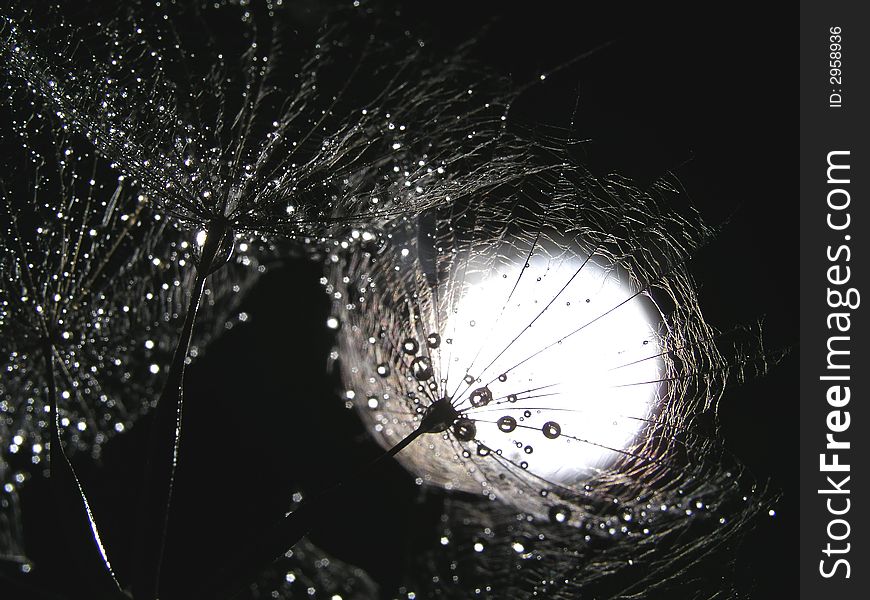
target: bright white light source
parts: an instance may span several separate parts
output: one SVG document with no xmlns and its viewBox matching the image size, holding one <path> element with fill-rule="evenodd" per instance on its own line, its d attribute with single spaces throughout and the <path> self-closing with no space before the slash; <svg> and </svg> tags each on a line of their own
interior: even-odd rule
<svg viewBox="0 0 870 600">
<path fill-rule="evenodd" d="M 663 370 L 657 331 L 660 319 L 649 298 L 630 287 L 625 273 L 603 267 L 578 256 L 552 258 L 543 252 L 530 258 L 520 255 L 514 262 L 502 261 L 494 268 L 469 269 L 462 296 L 453 305 L 441 335 L 452 340 L 451 351 L 441 355 L 441 373 L 449 373 L 446 391 L 462 402 L 459 406 L 476 425 L 475 440 L 526 471 L 552 482 L 571 485 L 620 456 L 630 446 L 655 407 Z M 474 391 L 487 385 L 493 397 L 485 406 L 473 408 L 471 402 Z"/>
</svg>

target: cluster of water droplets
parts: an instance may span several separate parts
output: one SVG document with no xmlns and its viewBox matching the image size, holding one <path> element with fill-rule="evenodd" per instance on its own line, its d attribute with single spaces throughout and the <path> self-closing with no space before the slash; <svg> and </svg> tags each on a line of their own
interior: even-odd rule
<svg viewBox="0 0 870 600">
<path fill-rule="evenodd" d="M 0 37 L 7 81 L 26 88 L 37 105 L 59 118 L 65 127 L 86 137 L 117 171 L 142 189 L 152 207 L 199 228 L 216 219 L 228 219 L 238 231 L 280 234 L 312 241 L 337 238 L 354 225 L 379 226 L 399 216 L 457 200 L 501 179 L 513 177 L 520 162 L 506 159 L 522 150 L 499 142 L 506 100 L 503 83 L 471 66 L 459 55 L 441 61 L 427 55 L 424 43 L 405 31 L 393 31 L 363 9 L 342 10 L 315 38 L 292 32 L 283 7 L 222 3 L 194 8 L 178 3 L 159 3 L 108 15 L 87 4 L 80 14 L 70 15 L 52 5 L 41 15 L 21 11 L 4 16 Z M 307 59 L 297 62 L 287 46 L 308 46 Z M 230 28 L 240 33 L 231 39 L 212 33 Z M 180 36 L 181 30 L 201 32 L 195 36 Z"/>
<path fill-rule="evenodd" d="M 323 598 L 327 600 L 367 600 L 378 597 L 378 586 L 364 571 L 333 556 L 316 546 L 307 539 L 303 539 L 283 556 L 268 566 L 248 588 L 251 597 L 280 599 L 287 598 Z"/>
<path fill-rule="evenodd" d="M 459 497 L 446 497 L 440 528 L 428 551 L 410 559 L 406 571 L 408 575 L 398 597 L 410 592 L 418 597 L 448 598 L 468 596 L 471 589 L 480 598 L 543 597 L 566 600 L 588 596 L 602 598 L 642 597 L 667 598 L 697 597 L 702 598 L 739 597 L 746 594 L 732 588 L 735 557 L 733 547 L 761 513 L 771 519 L 766 503 L 759 506 L 760 489 L 753 489 L 751 493 L 723 503 L 706 504 L 707 497 L 684 493 L 669 504 L 658 504 L 650 500 L 619 507 L 610 516 L 584 518 L 575 524 L 567 524 L 572 515 L 567 507 L 553 506 L 548 519 L 538 519 L 529 514 L 519 513 L 500 503 L 472 501 Z M 710 498 L 722 498 L 722 491 L 710 491 Z"/>
<path fill-rule="evenodd" d="M 231 326 L 237 300 L 264 269 L 260 261 L 300 244 L 315 257 L 337 249 L 377 252 L 386 242 L 382 230 L 393 218 L 466 197 L 518 175 L 522 148 L 500 141 L 505 103 L 501 82 L 469 65 L 459 54 L 444 61 L 427 56 L 424 43 L 406 32 L 384 28 L 363 9 L 345 11 L 312 39 L 292 33 L 280 0 L 263 5 L 229 2 L 194 5 L 166 2 L 128 4 L 117 9 L 85 2 L 73 13 L 54 3 L 37 12 L 13 5 L 3 10 L 0 32 L 4 94 L 12 125 L 8 138 L 22 147 L 26 174 L 4 187 L 4 247 L 0 335 L 8 352 L 0 385 L 3 550 L 10 556 L 20 554 L 16 492 L 21 483 L 47 465 L 48 395 L 55 389 L 64 447 L 98 456 L 105 440 L 126 430 L 153 405 L 164 384 L 190 295 L 198 259 L 212 223 L 227 223 L 231 231 L 217 261 L 230 263 L 210 275 L 188 360 L 195 358 L 212 335 Z M 312 561 L 302 560 L 271 595 L 289 593 L 307 581 L 306 593 L 355 588 L 350 577 L 323 579 L 326 569 L 304 573 Z M 431 376 L 433 367 L 422 358 L 414 366 L 421 382 Z M 308 58 L 297 63 L 287 46 L 309 45 Z M 215 36 L 231 24 L 238 37 Z"/>
<path fill-rule="evenodd" d="M 0 385 L 0 479 L 3 529 L 17 532 L 1 544 L 5 551 L 16 547 L 12 540 L 21 536 L 17 513 L 17 491 L 30 477 L 49 471 L 50 394 L 55 392 L 62 440 L 66 453 L 85 452 L 98 458 L 106 441 L 129 428 L 152 407 L 163 386 L 190 295 L 190 282 L 203 243 L 201 232 L 182 228 L 152 210 L 134 186 L 111 172 L 90 149 L 48 117 L 21 114 L 9 95 L 3 107 L 2 138 L 11 152 L 4 157 L 0 205 L 0 233 L 5 241 L 0 256 L 0 338 L 3 350 Z M 213 337 L 247 316 L 237 312 L 238 302 L 264 269 L 253 251 L 257 240 L 239 238 L 228 266 L 210 279 L 188 362 L 196 358 Z"/>
<path fill-rule="evenodd" d="M 690 209 L 680 210 L 675 187 L 663 180 L 644 192 L 616 176 L 600 181 L 578 166 L 559 161 L 556 171 L 544 170 L 484 198 L 410 218 L 388 231 L 389 244 L 378 252 L 336 252 L 323 282 L 334 301 L 333 321 L 339 330 L 336 356 L 348 389 L 347 396 L 382 447 L 392 447 L 418 428 L 431 408 L 449 401 L 456 418 L 445 431 L 424 436 L 396 456 L 422 484 L 484 496 L 506 523 L 523 522 L 522 537 L 497 539 L 501 554 L 562 579 L 532 585 L 528 573 L 518 575 L 517 588 L 551 597 L 571 597 L 589 577 L 614 570 L 606 555 L 588 554 L 585 571 L 570 565 L 574 551 L 604 538 L 624 560 L 668 561 L 636 547 L 642 538 L 663 542 L 695 527 L 694 521 L 744 523 L 770 501 L 721 445 L 716 429 L 716 405 L 727 381 L 764 368 L 764 362 L 707 325 L 700 311 L 687 264 L 692 252 L 712 234 Z M 491 583 L 505 567 L 484 537 L 463 540 L 456 553 L 482 556 Z M 728 536 L 707 532 L 685 543 L 699 560 Z M 477 502 L 480 519 L 450 517 L 445 526 L 470 531 L 490 510 Z M 504 585 L 490 584 L 491 597 L 507 597 Z M 453 572 L 466 560 L 450 553 Z M 674 561 L 674 574 L 688 565 Z"/>
<path fill-rule="evenodd" d="M 0 547 L 17 551 L 16 489 L 45 462 L 49 389 L 56 386 L 65 446 L 98 455 L 106 439 L 127 429 L 152 405 L 164 383 L 208 226 L 219 221 L 231 229 L 208 286 L 189 360 L 220 330 L 233 326 L 238 299 L 281 244 L 302 245 L 327 264 L 323 284 L 335 308 L 326 325 L 338 334 L 337 359 L 347 386 L 346 400 L 385 449 L 414 433 L 438 407 L 450 418 L 396 456 L 422 484 L 470 494 L 448 499 L 437 551 L 400 592 L 409 598 L 474 592 L 474 596 L 570 598 L 601 585 L 601 597 L 637 592 L 633 586 L 669 580 L 738 534 L 766 500 L 722 447 L 716 431 L 716 407 L 727 381 L 759 367 L 757 357 L 736 349 L 702 317 L 686 262 L 713 234 L 689 208 L 679 209 L 674 187 L 664 180 L 642 191 L 620 177 L 596 178 L 575 164 L 559 140 L 541 143 L 506 128 L 509 95 L 499 79 L 483 75 L 460 55 L 434 61 L 419 38 L 384 26 L 357 3 L 310 40 L 290 32 L 283 1 L 139 4 L 107 12 L 88 3 L 74 15 L 53 4 L 38 12 L 11 8 L 0 14 L 3 94 L 11 113 L 8 139 L 21 144 L 20 161 L 3 190 L 0 323 L 5 358 L 0 383 Z M 371 581 L 303 542 L 279 567 L 284 580 L 257 583 L 270 596 L 371 597 Z M 308 47 L 308 58 L 297 63 L 288 48 Z M 215 36 L 231 26 L 238 36 Z"/>
<path fill-rule="evenodd" d="M 466 198 L 521 175 L 523 148 L 509 136 L 502 142 L 506 98 L 502 81 L 482 74 L 459 53 L 444 60 L 427 55 L 424 41 L 382 24 L 365 9 L 343 11 L 311 39 L 292 32 L 280 0 L 262 5 L 228 2 L 193 5 L 172 2 L 132 3 L 116 9 L 85 2 L 74 13 L 55 3 L 33 12 L 27 5 L 4 7 L 0 29 L 4 102 L 11 125 L 4 138 L 23 150 L 12 158 L 4 195 L 0 333 L 7 353 L 0 385 L 0 477 L 3 488 L 0 535 L 5 555 L 20 555 L 16 491 L 29 477 L 47 467 L 50 393 L 56 390 L 61 436 L 67 452 L 83 451 L 97 457 L 107 439 L 126 430 L 153 405 L 163 387 L 210 225 L 225 222 L 231 231 L 216 260 L 224 265 L 209 277 L 188 361 L 194 359 L 213 335 L 249 318 L 236 312 L 237 301 L 264 269 L 262 262 L 302 245 L 315 259 L 342 251 L 380 252 L 389 240 L 385 227 L 395 218 Z M 298 565 L 296 578 L 318 592 L 342 587 L 313 574 L 303 575 L 307 563 Z M 414 362 L 415 378 L 430 380 L 435 366 L 421 356 Z M 287 46 L 308 46 L 307 59 L 297 62 Z M 213 36 L 230 25 L 239 36 Z M 281 595 L 293 587 L 289 570 Z"/>
</svg>

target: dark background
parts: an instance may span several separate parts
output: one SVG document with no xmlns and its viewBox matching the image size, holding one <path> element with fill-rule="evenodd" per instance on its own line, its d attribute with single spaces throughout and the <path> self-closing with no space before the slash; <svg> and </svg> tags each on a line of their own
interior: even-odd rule
<svg viewBox="0 0 870 600">
<path fill-rule="evenodd" d="M 822 75 L 800 77 L 800 160 L 801 236 L 800 261 L 804 275 L 801 279 L 801 333 L 803 350 L 800 356 L 801 395 L 800 562 L 801 593 L 808 597 L 863 598 L 867 594 L 866 545 L 857 541 L 859 532 L 868 531 L 868 512 L 853 510 L 841 517 L 831 514 L 827 504 L 828 495 L 817 493 L 828 487 L 828 472 L 819 471 L 819 455 L 826 452 L 827 417 L 832 408 L 824 399 L 832 382 L 818 379 L 828 373 L 828 343 L 840 333 L 829 328 L 827 314 L 841 310 L 831 308 L 826 289 L 851 288 L 866 291 L 868 286 L 866 265 L 870 252 L 865 233 L 869 216 L 867 203 L 854 201 L 869 195 L 865 176 L 868 139 L 862 134 L 870 92 L 870 81 L 856 74 L 867 72 L 866 60 L 870 57 L 869 39 L 854 26 L 866 22 L 864 6 L 842 1 L 824 4 L 806 3 L 801 5 L 800 32 L 802 41 L 799 55 L 802 73 Z M 867 403 L 853 403 L 848 406 L 852 424 L 848 434 L 854 442 L 847 461 L 841 453 L 840 461 L 851 466 L 851 507 L 865 505 L 868 487 L 856 483 L 867 470 L 868 453 L 861 447 L 867 415 Z M 868 396 L 862 367 L 868 363 L 868 321 L 862 309 L 851 311 L 850 344 L 851 381 L 847 384 L 854 399 Z M 846 579 L 842 563 L 835 577 L 824 578 L 820 563 L 824 558 L 824 571 L 828 573 L 833 562 L 821 553 L 828 546 L 842 550 L 831 537 L 843 523 L 830 524 L 836 518 L 847 519 L 851 532 L 849 554 L 831 556 L 849 560 L 852 574 Z M 836 231 L 827 226 L 828 213 L 832 213 L 825 199 L 830 191 L 846 187 L 853 200 L 848 209 L 852 223 L 849 231 Z M 844 286 L 833 285 L 826 276 L 832 264 L 825 250 L 840 246 L 850 234 L 852 275 Z M 848 150 L 852 159 L 850 185 L 832 184 L 822 172 L 828 167 L 827 154 L 835 150 Z M 831 27 L 849 35 L 843 48 L 840 81 L 831 81 L 833 55 Z M 843 95 L 840 108 L 829 108 L 829 96 L 835 89 Z M 830 507 L 836 509 L 836 501 L 831 500 Z"/>
<path fill-rule="evenodd" d="M 797 205 L 793 163 L 797 150 L 797 13 L 781 16 L 760 3 L 650 12 L 619 4 L 603 7 L 584 2 L 564 3 L 443 2 L 404 5 L 398 18 L 446 49 L 475 35 L 482 36 L 475 57 L 520 84 L 601 45 L 610 43 L 528 91 L 516 108 L 523 119 L 567 127 L 577 106 L 573 134 L 586 139 L 585 156 L 593 172 L 618 172 L 644 182 L 674 170 L 703 215 L 712 223 L 726 223 L 716 243 L 700 252 L 691 266 L 701 288 L 702 307 L 709 321 L 720 329 L 765 317 L 767 348 L 793 348 L 792 355 L 765 377 L 728 390 L 721 407 L 726 443 L 762 481 L 769 477 L 783 495 L 775 518 L 764 520 L 740 549 L 740 586 L 757 599 L 796 596 L 797 520 Z M 324 324 L 329 312 L 317 264 L 301 261 L 271 270 L 243 304 L 252 321 L 227 333 L 188 372 L 186 418 L 166 576 L 195 588 L 228 549 L 287 510 L 292 492 L 314 490 L 352 466 L 365 463 L 379 451 L 338 396 L 338 378 L 324 374 L 331 342 Z M 314 529 L 312 540 L 335 556 L 364 567 L 388 595 L 399 585 L 405 554 L 434 543 L 439 501 L 424 497 L 412 478 L 394 463 L 348 497 L 348 511 Z M 106 446 L 102 465 L 78 463 L 106 542 L 121 578 L 129 571 L 132 523 L 148 419 Z M 47 485 L 35 479 L 23 493 L 28 553 L 38 564 L 33 577 L 69 593 L 75 566 L 43 517 L 51 504 Z M 323 6 L 300 7 L 300 17 L 317 23 Z"/>
</svg>

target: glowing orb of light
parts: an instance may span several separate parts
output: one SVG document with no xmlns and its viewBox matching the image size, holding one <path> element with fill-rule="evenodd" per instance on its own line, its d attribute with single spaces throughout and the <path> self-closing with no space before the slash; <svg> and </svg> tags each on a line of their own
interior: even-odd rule
<svg viewBox="0 0 870 600">
<path fill-rule="evenodd" d="M 439 354 L 442 390 L 454 399 L 454 405 L 476 425 L 475 440 L 506 460 L 545 480 L 568 486 L 623 455 L 654 411 L 664 367 L 658 340 L 659 317 L 648 297 L 629 286 L 625 274 L 577 255 L 554 258 L 542 253 L 529 257 L 519 256 L 488 271 L 469 265 L 460 297 L 453 300 L 441 336 L 447 340 Z M 474 394 L 477 389 L 489 390 L 492 399 L 483 405 Z"/>
<path fill-rule="evenodd" d="M 449 428 L 425 436 L 395 456 L 421 482 L 501 499 L 536 514 L 544 514 L 562 497 L 580 492 L 586 484 L 627 464 L 649 464 L 648 432 L 668 391 L 666 355 L 667 325 L 642 282 L 604 256 L 583 250 L 582 240 L 561 241 L 555 232 L 544 235 L 519 235 L 504 243 L 476 242 L 456 252 L 439 251 L 435 262 L 427 261 L 425 247 L 396 238 L 387 251 L 376 258 L 354 257 L 334 272 L 330 292 L 341 297 L 339 344 L 340 365 L 361 414 L 382 447 L 391 448 L 416 430 L 430 405 L 447 398 L 459 417 Z"/>
</svg>

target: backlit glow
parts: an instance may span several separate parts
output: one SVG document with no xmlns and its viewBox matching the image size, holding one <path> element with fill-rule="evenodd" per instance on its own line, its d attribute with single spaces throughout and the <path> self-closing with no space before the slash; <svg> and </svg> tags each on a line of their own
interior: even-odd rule
<svg viewBox="0 0 870 600">
<path fill-rule="evenodd" d="M 629 447 L 654 410 L 664 367 L 658 342 L 660 319 L 650 299 L 631 287 L 624 272 L 606 268 L 578 256 L 553 258 L 543 253 L 532 258 L 500 263 L 497 268 L 470 270 L 461 298 L 453 302 L 443 335 L 449 340 L 441 355 L 441 374 L 448 380 L 444 389 L 450 393 L 459 409 L 476 423 L 476 441 L 515 464 L 547 480 L 569 485 L 610 463 Z M 486 406 L 472 407 L 471 394 L 485 385 L 492 393 L 492 399 Z M 500 417 L 509 418 L 498 425 Z"/>
</svg>

